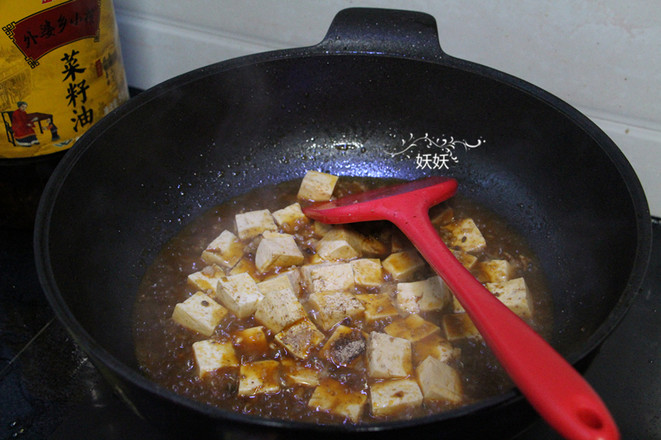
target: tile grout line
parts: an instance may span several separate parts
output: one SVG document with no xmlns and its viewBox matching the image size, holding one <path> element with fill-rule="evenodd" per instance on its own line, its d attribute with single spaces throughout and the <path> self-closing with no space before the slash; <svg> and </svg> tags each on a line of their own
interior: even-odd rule
<svg viewBox="0 0 661 440">
<path fill-rule="evenodd" d="M 42 333 L 44 333 L 53 322 L 55 318 L 53 317 L 14 355 L 9 361 L 7 365 L 0 370 L 0 379 L 1 381 L 8 372 L 16 360 L 21 356 L 23 352 L 27 349 L 39 338 Z"/>
</svg>

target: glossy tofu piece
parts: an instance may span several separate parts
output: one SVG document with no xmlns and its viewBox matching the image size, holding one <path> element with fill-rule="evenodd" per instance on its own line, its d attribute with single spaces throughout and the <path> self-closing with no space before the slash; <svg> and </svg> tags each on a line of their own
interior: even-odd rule
<svg viewBox="0 0 661 440">
<path fill-rule="evenodd" d="M 465 338 L 481 338 L 481 335 L 470 318 L 466 313 L 452 313 L 443 315 L 442 320 L 442 324 L 446 337 L 449 341 L 453 341 Z"/>
<path fill-rule="evenodd" d="M 374 416 L 379 417 L 393 414 L 408 408 L 414 408 L 420 406 L 423 401 L 423 395 L 417 382 L 412 379 L 394 379 L 376 383 L 370 386 L 370 393 L 371 411 Z"/>
<path fill-rule="evenodd" d="M 320 355 L 335 365 L 347 367 L 353 365 L 359 358 L 363 356 L 366 350 L 366 343 L 367 337 L 363 332 L 357 329 L 341 325 L 335 329 L 331 336 L 321 349 Z"/>
<path fill-rule="evenodd" d="M 257 305 L 255 313 L 255 319 L 274 333 L 278 333 L 288 326 L 306 317 L 307 313 L 292 290 L 288 288 L 268 293 L 263 298 Z"/>
<path fill-rule="evenodd" d="M 457 371 L 446 363 L 430 356 L 423 361 L 416 369 L 419 383 L 425 400 L 444 400 L 455 403 L 461 402 L 463 397 L 461 377 Z"/>
<path fill-rule="evenodd" d="M 248 240 L 254 238 L 267 231 L 276 231 L 277 227 L 272 215 L 269 210 L 263 209 L 237 214 L 235 217 L 235 221 L 238 237 L 242 240 Z"/>
<path fill-rule="evenodd" d="M 274 270 L 302 264 L 305 258 L 297 245 L 293 235 L 266 231 L 263 233 L 263 237 L 258 246 L 255 256 L 255 265 L 258 271 L 263 273 Z"/>
<path fill-rule="evenodd" d="M 232 333 L 232 342 L 234 347 L 239 351 L 243 353 L 256 354 L 266 354 L 269 350 L 269 346 L 267 336 L 263 326 L 257 326 L 241 330 L 238 330 Z"/>
<path fill-rule="evenodd" d="M 411 282 L 401 282 L 397 284 L 397 306 L 401 310 L 408 313 L 416 313 L 440 310 L 450 303 L 451 299 L 451 295 L 445 283 L 437 275 L 424 280 Z"/>
<path fill-rule="evenodd" d="M 239 362 L 231 342 L 227 341 L 205 340 L 194 342 L 192 345 L 198 376 L 202 378 L 207 374 L 223 368 L 233 368 L 239 366 Z"/>
<path fill-rule="evenodd" d="M 365 294 L 357 295 L 356 297 L 363 305 L 365 309 L 364 314 L 366 321 L 370 323 L 383 320 L 391 319 L 399 316 L 400 312 L 395 306 L 388 294 L 378 293 L 380 294 Z"/>
<path fill-rule="evenodd" d="M 466 252 L 476 252 L 486 248 L 486 241 L 473 219 L 469 218 L 459 220 L 447 225 L 443 226 L 443 229 L 449 233 L 448 244 L 447 242 L 448 247 Z"/>
<path fill-rule="evenodd" d="M 228 230 L 224 230 L 221 234 L 212 241 L 201 254 L 201 258 L 209 265 L 213 264 L 230 269 L 235 266 L 244 254 L 244 247 L 235 234 Z"/>
<path fill-rule="evenodd" d="M 282 231 L 290 234 L 295 232 L 304 227 L 306 227 L 310 224 L 310 220 L 303 214 L 300 204 L 296 202 L 284 208 L 274 211 L 272 215 L 276 224 Z"/>
<path fill-rule="evenodd" d="M 316 410 L 330 413 L 344 418 L 353 422 L 357 422 L 364 410 L 367 399 L 367 395 L 362 392 L 353 391 L 341 383 L 333 379 L 327 378 L 321 381 L 314 391 L 308 402 L 308 406 Z"/>
<path fill-rule="evenodd" d="M 476 256 L 460 250 L 450 250 L 457 259 L 466 269 L 470 270 L 474 267 L 478 260 Z"/>
<path fill-rule="evenodd" d="M 188 284 L 193 286 L 206 293 L 211 293 L 215 294 L 219 280 L 225 276 L 225 272 L 218 265 L 210 265 L 197 272 L 191 273 L 187 278 Z"/>
<path fill-rule="evenodd" d="M 393 337 L 387 334 L 379 332 L 371 332 L 368 339 L 367 349 L 368 373 L 371 378 L 388 378 L 407 377 L 412 371 L 412 357 L 411 342 L 405 339 Z"/>
<path fill-rule="evenodd" d="M 338 227 L 332 229 L 323 236 L 316 246 L 316 253 L 323 261 L 334 261 L 349 260 L 357 258 L 361 256 L 360 245 L 362 238 L 360 235 L 353 231 Z"/>
<path fill-rule="evenodd" d="M 532 316 L 532 301 L 529 297 L 529 292 L 527 286 L 523 277 L 496 283 L 487 283 L 486 288 L 490 291 L 511 310 L 520 317 L 524 319 L 530 319 Z"/>
<path fill-rule="evenodd" d="M 414 365 L 418 365 L 425 359 L 430 356 L 444 362 L 459 358 L 461 355 L 461 349 L 453 346 L 452 344 L 438 333 L 434 333 L 426 337 L 417 341 L 412 344 L 413 357 Z"/>
<path fill-rule="evenodd" d="M 263 298 L 263 294 L 257 289 L 257 285 L 253 278 L 247 273 L 240 273 L 242 274 L 233 275 L 226 277 L 220 277 L 216 291 L 216 297 L 219 302 L 238 317 L 243 318 L 250 316 L 255 312 L 257 305 Z"/>
<path fill-rule="evenodd" d="M 298 361 L 288 358 L 283 358 L 281 361 L 281 375 L 287 386 L 292 386 L 315 387 L 319 385 L 319 371 Z"/>
<path fill-rule="evenodd" d="M 360 314 L 364 311 L 364 306 L 352 293 L 340 291 L 335 292 L 315 292 L 309 295 L 309 304 L 315 311 L 315 315 L 314 320 L 322 330 L 327 331 L 337 324 L 348 318 L 354 317 Z"/>
<path fill-rule="evenodd" d="M 208 337 L 212 335 L 216 327 L 228 312 L 224 307 L 202 292 L 197 292 L 181 303 L 176 304 L 172 315 L 172 319 L 179 324 L 191 330 L 196 331 Z"/>
<path fill-rule="evenodd" d="M 264 360 L 244 364 L 240 366 L 239 377 L 238 396 L 254 396 L 260 394 L 273 394 L 280 391 L 280 385 L 279 362 L 274 360 Z"/>
<path fill-rule="evenodd" d="M 269 278 L 267 278 L 257 284 L 258 290 L 263 294 L 284 289 L 290 289 L 298 296 L 300 293 L 300 273 L 297 267 L 290 270 L 287 270 Z"/>
<path fill-rule="evenodd" d="M 325 264 L 308 265 L 302 266 L 302 274 L 304 282 L 310 292 L 350 291 L 355 287 L 353 273 L 350 263 L 323 263 Z"/>
<path fill-rule="evenodd" d="M 324 334 L 318 330 L 314 324 L 308 319 L 303 319 L 275 335 L 275 340 L 287 350 L 294 357 L 300 359 L 306 359 L 311 351 L 322 344 L 325 338 Z"/>
<path fill-rule="evenodd" d="M 500 259 L 498 260 L 490 260 L 478 263 L 479 274 L 478 279 L 484 283 L 496 283 L 508 281 L 512 275 L 512 267 L 508 261 Z"/>
<path fill-rule="evenodd" d="M 254 261 L 248 258 L 242 258 L 228 273 L 229 276 L 245 273 L 249 274 L 251 276 L 256 277 L 258 272 L 255 266 Z"/>
<path fill-rule="evenodd" d="M 368 288 L 378 287 L 384 282 L 382 266 L 380 260 L 375 258 L 360 258 L 349 262 L 353 271 L 354 283 L 357 286 Z"/>
<path fill-rule="evenodd" d="M 300 199 L 314 201 L 327 201 L 331 199 L 334 189 L 338 179 L 338 176 L 333 175 L 312 170 L 308 170 L 301 182 L 297 196 Z"/>
<path fill-rule="evenodd" d="M 391 254 L 382 261 L 383 268 L 397 281 L 410 281 L 424 268 L 426 264 L 416 250 L 408 250 Z"/>
<path fill-rule="evenodd" d="M 412 342 L 416 342 L 433 334 L 440 334 L 440 327 L 424 319 L 420 316 L 416 314 L 412 314 L 404 318 L 395 321 L 384 328 L 384 332 L 391 336 L 408 340 Z"/>
</svg>

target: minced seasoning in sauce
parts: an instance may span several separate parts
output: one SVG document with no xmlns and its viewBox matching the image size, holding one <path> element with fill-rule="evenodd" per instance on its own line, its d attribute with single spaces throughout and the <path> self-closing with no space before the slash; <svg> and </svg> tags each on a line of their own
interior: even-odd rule
<svg viewBox="0 0 661 440">
<path fill-rule="evenodd" d="M 390 254 L 416 253 L 406 238 L 388 222 L 369 222 L 342 227 L 322 225 L 302 218 L 248 238 L 237 237 L 236 214 L 268 211 L 267 216 L 292 205 L 307 203 L 297 197 L 301 179 L 259 189 L 219 205 L 192 222 L 164 246 L 141 283 L 134 310 L 136 354 L 142 370 L 151 380 L 181 395 L 231 411 L 263 417 L 318 423 L 361 423 L 414 418 L 433 414 L 506 392 L 513 385 L 450 294 L 443 296 L 435 274 L 424 262 L 420 267 L 406 259 L 394 261 Z M 550 334 L 551 306 L 538 262 L 521 237 L 489 211 L 457 195 L 429 212 L 444 241 L 473 274 L 497 295 L 498 286 L 513 282 L 520 288 L 523 282 L 527 303 L 520 304 L 520 296 L 504 293 L 500 298 L 526 320 L 542 337 Z M 292 291 L 259 294 L 264 302 L 255 310 L 233 312 L 216 285 L 193 284 L 189 275 L 218 276 L 226 282 L 242 272 L 261 289 L 266 289 L 264 281 L 295 272 Z M 378 282 L 358 281 L 337 296 L 343 299 L 329 310 L 316 309 L 328 293 L 316 283 L 334 283 L 338 280 L 315 280 L 310 265 L 348 268 L 350 262 L 364 259 L 377 267 Z M 198 308 L 205 310 L 219 303 L 206 335 L 173 318 L 176 306 L 199 294 Z M 262 240 L 272 239 L 276 242 L 285 235 L 292 237 L 301 254 L 271 264 L 256 256 Z M 242 259 L 214 260 L 220 265 L 211 270 L 208 258 L 202 258 L 203 251 L 224 231 L 235 233 L 234 249 Z M 333 198 L 392 183 L 392 180 L 340 177 L 334 187 Z M 325 234 L 335 229 L 351 231 L 345 235 L 353 247 L 332 248 L 321 259 L 320 244 Z M 204 367 L 204 350 L 221 349 L 225 356 L 221 368 Z M 460 232 L 470 226 L 472 221 L 487 245 L 466 251 L 465 245 L 475 237 Z M 274 324 L 268 316 L 289 301 L 297 305 Z M 368 299 L 385 298 L 387 302 L 371 308 Z M 450 384 L 440 388 L 429 384 L 441 377 Z M 413 265 L 413 273 L 398 273 L 401 266 Z"/>
</svg>

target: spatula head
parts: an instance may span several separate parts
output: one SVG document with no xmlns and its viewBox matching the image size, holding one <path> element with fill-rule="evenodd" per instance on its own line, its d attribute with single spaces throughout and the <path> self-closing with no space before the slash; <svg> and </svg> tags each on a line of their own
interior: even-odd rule
<svg viewBox="0 0 661 440">
<path fill-rule="evenodd" d="M 325 202 L 319 202 L 303 208 L 304 214 L 312 219 L 327 223 L 335 224 L 379 220 L 390 220 L 393 215 L 415 209 L 427 209 L 453 196 L 457 188 L 457 183 L 455 179 L 439 176 L 435 176 L 414 181 L 355 194 Z"/>
</svg>

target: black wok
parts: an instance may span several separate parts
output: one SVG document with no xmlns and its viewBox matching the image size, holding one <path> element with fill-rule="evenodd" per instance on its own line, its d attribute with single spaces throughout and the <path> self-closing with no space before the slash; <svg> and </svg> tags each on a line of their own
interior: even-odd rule
<svg viewBox="0 0 661 440">
<path fill-rule="evenodd" d="M 516 391 L 447 413 L 425 419 L 355 428 L 348 426 L 322 427 L 230 414 L 180 397 L 150 382 L 139 372 L 132 339 L 132 306 L 141 277 L 161 246 L 189 221 L 220 202 L 258 186 L 302 176 L 308 168 L 341 175 L 384 176 L 411 179 L 437 174 L 458 178 L 461 193 L 494 210 L 527 239 L 541 261 L 555 302 L 552 345 L 581 370 L 621 319 L 639 289 L 647 265 L 651 243 L 650 214 L 639 181 L 621 152 L 602 131 L 570 105 L 530 84 L 497 71 L 449 56 L 440 50 L 434 18 L 421 13 L 353 8 L 339 13 L 322 43 L 312 47 L 265 53 L 226 61 L 190 72 L 148 90 L 100 121 L 65 155 L 45 189 L 37 215 L 35 239 L 38 272 L 47 296 L 58 317 L 127 404 L 143 417 L 172 431 L 265 436 L 271 438 L 350 435 L 388 437 L 402 434 L 438 438 L 503 438 L 519 431 L 529 423 L 534 414 Z M 415 160 L 451 152 L 455 162 Z M 437 149 L 444 138 L 453 149 Z"/>
</svg>

